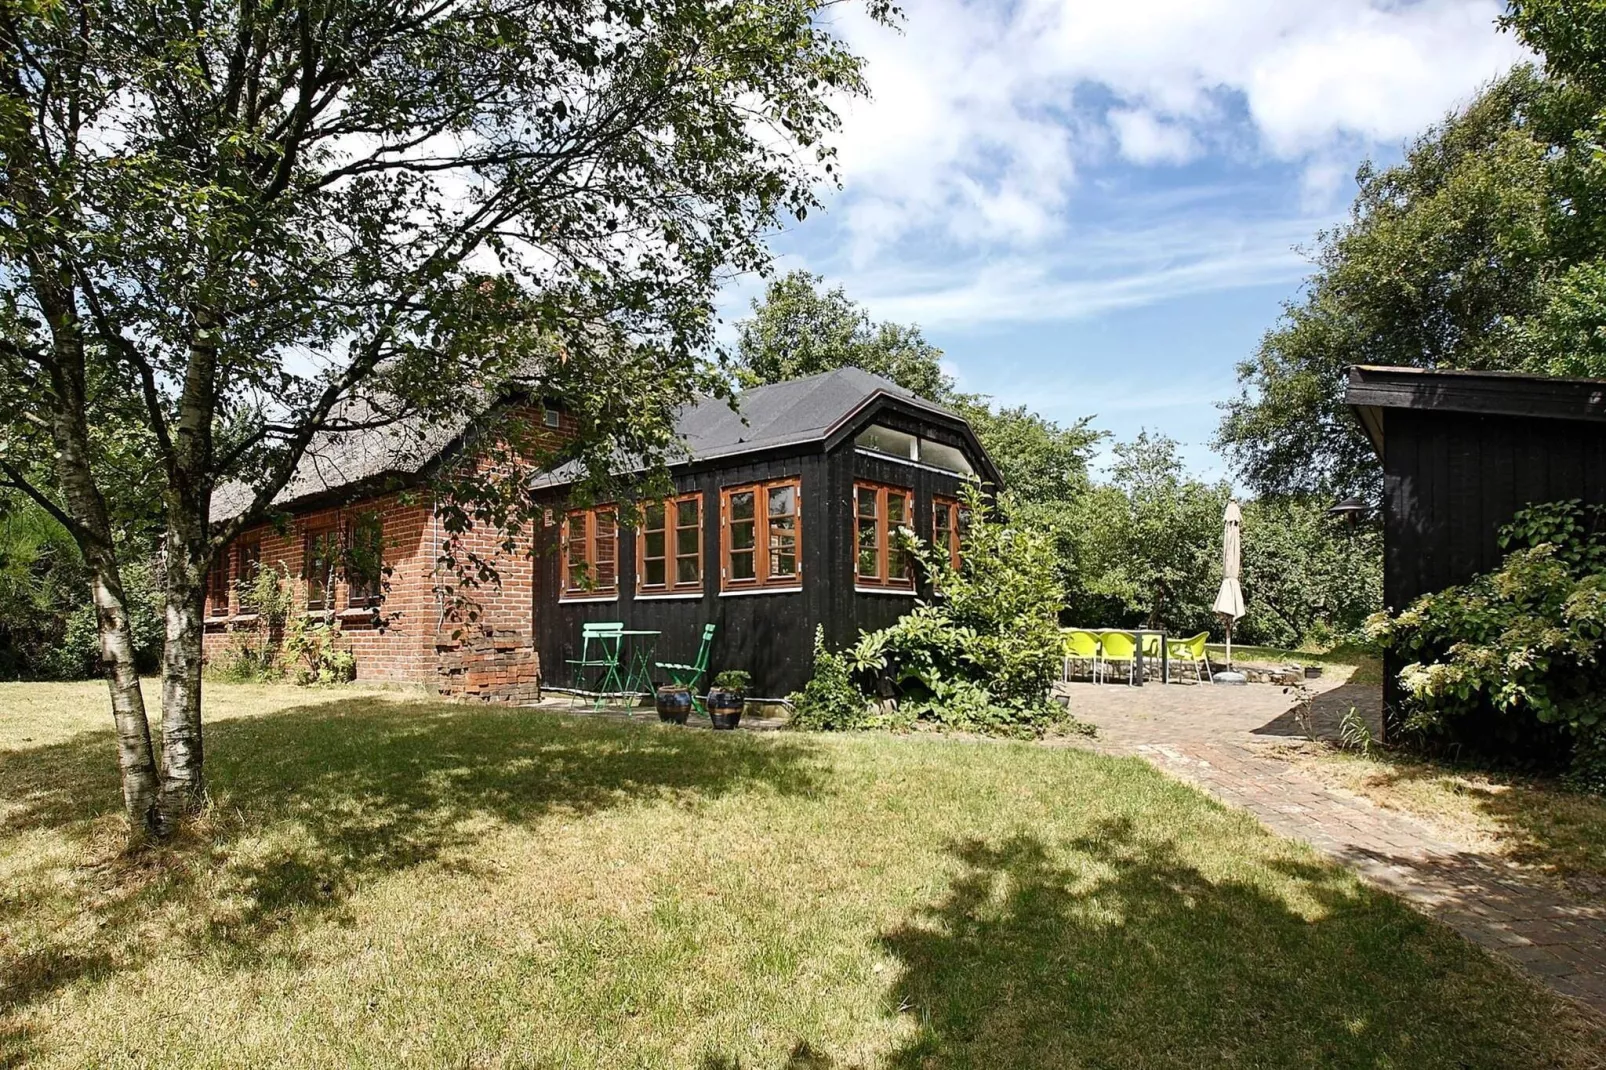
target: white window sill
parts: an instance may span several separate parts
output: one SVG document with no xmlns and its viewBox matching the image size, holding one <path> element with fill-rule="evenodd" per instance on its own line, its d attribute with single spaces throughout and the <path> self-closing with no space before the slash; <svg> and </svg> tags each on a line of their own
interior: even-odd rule
<svg viewBox="0 0 1606 1070">
<path fill-rule="evenodd" d="M 345 619 L 376 617 L 379 615 L 379 607 L 351 607 L 342 611 L 338 614 L 340 618 Z"/>
<path fill-rule="evenodd" d="M 775 595 L 799 593 L 804 589 L 800 585 L 780 587 L 762 587 L 747 589 L 724 590 L 720 592 L 720 598 L 729 597 L 776 594 Z"/>
<path fill-rule="evenodd" d="M 888 595 L 906 597 L 917 597 L 918 593 L 914 588 L 882 587 L 877 586 L 871 587 L 855 585 L 854 590 L 856 594 Z"/>
<path fill-rule="evenodd" d="M 657 592 L 637 593 L 634 597 L 634 601 L 683 600 L 700 599 L 704 597 L 704 591 L 688 592 L 665 593 Z"/>
<path fill-rule="evenodd" d="M 584 596 L 577 595 L 571 596 L 560 596 L 558 604 L 562 605 L 571 604 L 585 604 L 617 602 L 619 596 L 615 593 L 606 595 Z"/>
</svg>

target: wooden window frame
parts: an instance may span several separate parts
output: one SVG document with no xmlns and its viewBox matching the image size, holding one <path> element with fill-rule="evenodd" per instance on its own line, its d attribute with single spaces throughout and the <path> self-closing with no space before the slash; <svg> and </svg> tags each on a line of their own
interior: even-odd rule
<svg viewBox="0 0 1606 1070">
<path fill-rule="evenodd" d="M 374 529 L 380 555 L 372 577 L 356 578 L 350 558 L 344 564 L 343 575 L 347 587 L 346 602 L 348 609 L 370 609 L 380 606 L 384 599 L 384 563 L 383 559 L 384 537 L 383 517 L 378 514 L 347 519 L 345 526 L 345 545 L 348 550 L 356 551 L 358 530 L 370 526 Z"/>
<path fill-rule="evenodd" d="M 793 591 L 802 589 L 804 572 L 803 559 L 803 537 L 804 515 L 800 476 L 722 487 L 720 494 L 720 575 L 722 593 L 738 593 L 742 591 Z M 731 498 L 746 491 L 754 493 L 754 579 L 736 579 L 731 576 Z M 789 488 L 793 494 L 793 556 L 795 572 L 773 576 L 772 543 L 777 533 L 769 513 L 769 503 L 772 493 Z"/>
<path fill-rule="evenodd" d="M 899 526 L 913 529 L 915 494 L 912 488 L 863 480 L 855 480 L 850 506 L 850 544 L 852 551 L 852 573 L 855 587 L 894 591 L 913 591 L 915 587 L 915 573 L 912 557 L 905 552 L 906 576 L 895 577 L 889 576 L 891 556 L 895 551 L 892 545 L 892 525 L 889 518 L 887 503 L 889 494 L 901 495 L 905 501 L 903 522 Z M 860 572 L 860 526 L 863 519 L 859 513 L 860 491 L 870 490 L 875 494 L 876 510 L 876 573 L 872 577 Z"/>
<path fill-rule="evenodd" d="M 649 529 L 646 524 L 646 513 L 643 509 L 643 522 L 636 532 L 636 591 L 638 596 L 647 597 L 701 593 L 704 588 L 703 494 L 699 491 L 674 496 L 649 505 L 662 505 L 664 512 L 664 555 L 665 583 L 650 585 L 647 581 L 647 533 L 658 529 Z M 695 526 L 689 529 L 671 521 L 678 518 L 679 506 L 687 502 L 694 502 L 696 510 Z M 694 554 L 680 554 L 679 532 L 693 529 L 696 541 Z M 683 581 L 679 579 L 679 561 L 693 558 L 698 566 L 695 580 Z"/>
<path fill-rule="evenodd" d="M 208 618 L 228 617 L 231 603 L 230 566 L 233 556 L 232 547 L 220 554 L 209 570 L 207 576 Z"/>
<path fill-rule="evenodd" d="M 339 526 L 331 522 L 306 529 L 303 533 L 303 559 L 302 578 L 306 588 L 306 608 L 308 612 L 328 612 L 333 610 L 337 599 L 336 582 L 339 560 Z M 313 576 L 314 548 L 321 539 L 326 539 L 331 554 L 326 562 L 327 568 L 322 580 L 321 598 L 313 599 Z"/>
<path fill-rule="evenodd" d="M 948 522 L 948 544 L 946 549 L 950 566 L 956 571 L 960 568 L 961 558 L 961 535 L 962 531 L 961 516 L 963 505 L 958 499 L 942 496 L 935 496 L 933 502 L 932 539 L 934 546 L 937 544 L 938 534 L 937 516 L 946 515 Z"/>
<path fill-rule="evenodd" d="M 618 598 L 619 580 L 619 532 L 616 506 L 611 503 L 601 505 L 567 510 L 563 516 L 560 539 L 560 601 L 610 600 Z M 573 573 L 574 560 L 571 556 L 571 548 L 576 544 L 573 537 L 574 519 L 583 515 L 586 519 L 584 540 L 580 545 L 581 559 L 589 575 L 596 577 L 599 561 L 599 547 L 611 543 L 613 569 L 612 580 L 609 584 L 597 583 L 591 586 L 575 583 Z M 607 516 L 611 530 L 609 534 L 602 535 L 600 519 Z"/>
</svg>

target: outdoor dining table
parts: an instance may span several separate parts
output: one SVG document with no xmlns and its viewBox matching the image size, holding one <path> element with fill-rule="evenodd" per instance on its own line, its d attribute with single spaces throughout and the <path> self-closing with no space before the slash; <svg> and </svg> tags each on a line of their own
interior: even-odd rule
<svg viewBox="0 0 1606 1070">
<path fill-rule="evenodd" d="M 646 694 L 651 697 L 653 690 L 651 675 L 657 638 L 662 634 L 660 630 L 637 630 L 625 629 L 620 634 L 628 640 L 629 650 L 623 681 L 623 691 L 630 695 Z"/>
<path fill-rule="evenodd" d="M 1141 687 L 1144 681 L 1144 663 L 1143 640 L 1145 636 L 1153 635 L 1159 637 L 1159 643 L 1161 662 L 1161 683 L 1169 684 L 1169 650 L 1166 638 L 1167 633 L 1163 630 L 1139 629 L 1102 628 L 1100 629 L 1085 629 L 1096 635 L 1108 632 L 1125 633 L 1135 636 L 1137 640 L 1134 653 L 1133 680 L 1132 686 Z"/>
</svg>

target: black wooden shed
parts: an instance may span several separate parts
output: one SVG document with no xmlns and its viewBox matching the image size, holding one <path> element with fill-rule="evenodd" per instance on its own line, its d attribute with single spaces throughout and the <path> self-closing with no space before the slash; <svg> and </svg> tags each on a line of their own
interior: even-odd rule
<svg viewBox="0 0 1606 1070">
<path fill-rule="evenodd" d="M 957 555 L 962 524 L 959 489 L 970 477 L 997 488 L 1001 476 L 965 421 L 958 415 L 860 369 L 846 369 L 749 390 L 739 396 L 737 409 L 710 397 L 688 408 L 677 421 L 690 456 L 670 469 L 676 493 L 664 502 L 643 503 L 640 526 L 621 525 L 613 502 L 576 508 L 567 495 L 571 476 L 563 470 L 535 477 L 531 490 L 547 511 L 538 544 L 534 629 L 547 680 L 571 682 L 566 662 L 578 655 L 582 622 L 621 621 L 631 630 L 656 632 L 657 659 L 686 662 L 694 658 L 705 623 L 717 625 L 710 670 L 743 669 L 753 674 L 753 695 L 778 698 L 801 687 L 810 674 L 813 636 L 820 625 L 833 647 L 853 641 L 861 630 L 885 627 L 912 608 L 925 583 L 899 549 L 892 533 L 902 526 Z"/>
<path fill-rule="evenodd" d="M 1358 417 L 1384 466 L 1382 513 L 1385 537 L 1385 605 L 1392 613 L 1404 609 L 1418 596 L 1458 584 L 1499 565 L 1498 530 L 1529 504 L 1570 499 L 1606 503 L 1606 381 L 1541 377 L 1510 373 L 1357 366 L 1350 369 L 1345 401 Z M 1387 658 L 1387 679 L 1393 683 L 1398 665 Z"/>
</svg>

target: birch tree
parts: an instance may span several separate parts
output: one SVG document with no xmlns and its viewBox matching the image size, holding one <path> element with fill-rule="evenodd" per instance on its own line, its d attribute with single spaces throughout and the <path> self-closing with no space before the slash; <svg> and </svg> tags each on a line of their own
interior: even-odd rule
<svg viewBox="0 0 1606 1070">
<path fill-rule="evenodd" d="M 165 834 L 204 794 L 200 691 L 204 576 L 228 540 L 265 517 L 310 446 L 327 434 L 459 418 L 516 372 L 578 413 L 584 434 L 568 453 L 599 470 L 622 449 L 651 459 L 672 448 L 671 413 L 705 378 L 714 291 L 724 273 L 764 268 L 766 230 L 815 206 L 815 188 L 831 171 L 832 101 L 864 90 L 859 62 L 828 30 L 821 0 L 0 0 L 0 262 L 9 456 L 50 456 L 55 477 L 49 486 L 8 460 L 0 472 L 69 527 L 93 575 L 130 824 L 137 834 Z M 155 770 L 101 487 L 106 476 L 87 415 L 100 403 L 135 411 L 158 459 L 167 584 L 160 773 Z M 249 503 L 224 523 L 210 522 L 214 489 L 232 479 L 249 487 Z M 870 17 L 889 22 L 896 12 L 871 0 Z"/>
</svg>

